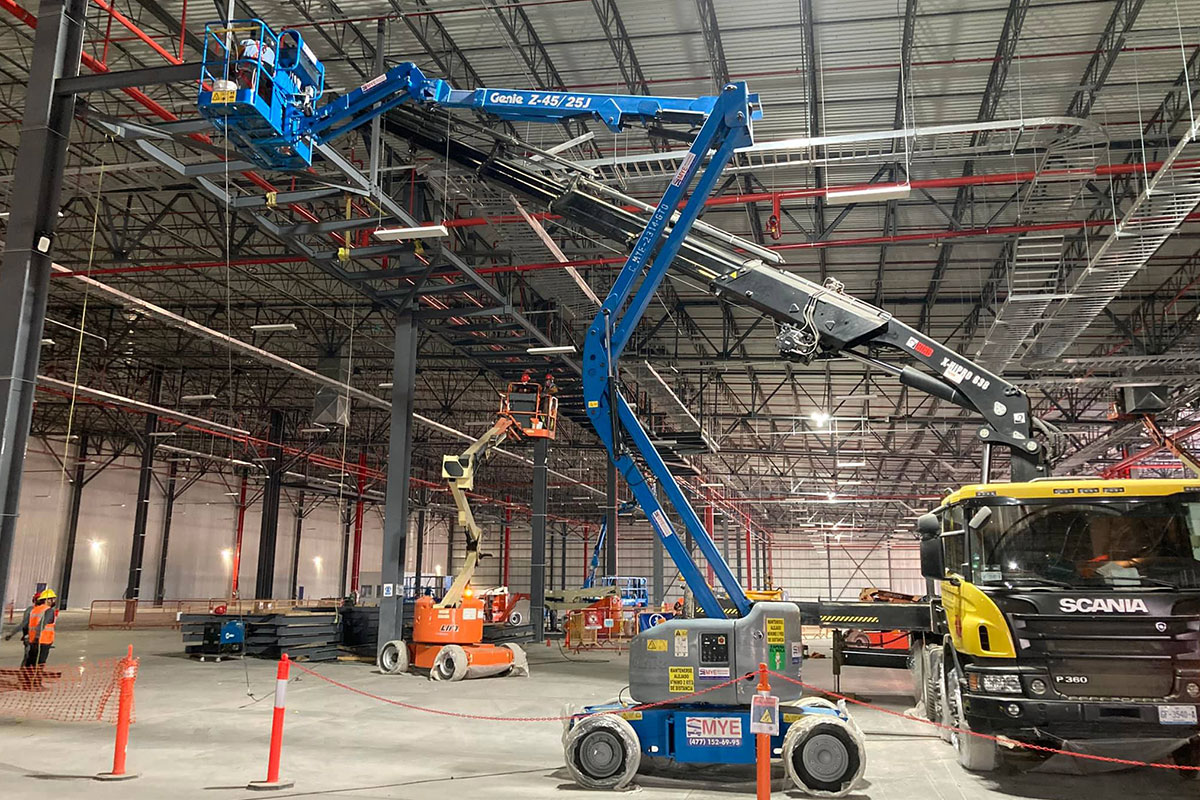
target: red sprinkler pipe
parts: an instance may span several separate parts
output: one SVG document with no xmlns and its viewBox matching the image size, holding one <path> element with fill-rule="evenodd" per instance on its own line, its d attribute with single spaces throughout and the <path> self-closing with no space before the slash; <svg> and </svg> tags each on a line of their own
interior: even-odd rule
<svg viewBox="0 0 1200 800">
<path fill-rule="evenodd" d="M 350 586 L 351 592 L 357 592 L 359 588 L 363 530 L 364 503 L 363 496 L 366 486 L 366 456 L 365 452 L 360 452 L 358 460 L 357 480 L 358 496 L 355 508 L 353 547 L 353 555 L 351 569 Z"/>
<path fill-rule="evenodd" d="M 243 540 L 246 505 L 247 477 L 244 473 L 241 478 L 236 526 L 235 544 L 232 562 L 231 597 L 235 599 L 239 597 L 239 581 L 240 563 Z"/>
</svg>

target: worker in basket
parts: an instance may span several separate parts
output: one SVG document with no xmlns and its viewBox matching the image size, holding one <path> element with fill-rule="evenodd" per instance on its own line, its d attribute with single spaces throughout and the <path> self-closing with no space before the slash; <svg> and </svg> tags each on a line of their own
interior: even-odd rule
<svg viewBox="0 0 1200 800">
<path fill-rule="evenodd" d="M 253 38 L 245 38 L 240 43 L 240 56 L 237 69 L 238 79 L 241 88 L 254 88 L 254 77 L 260 63 L 265 68 L 264 77 L 268 79 L 275 65 L 275 52 L 273 47 L 266 43 Z"/>
<path fill-rule="evenodd" d="M 57 595 L 52 589 L 46 589 L 38 594 L 22 628 L 22 634 L 25 645 L 25 653 L 20 672 L 22 688 L 39 688 L 41 684 L 42 670 L 55 640 L 55 625 L 58 613 L 57 608 Z"/>
</svg>

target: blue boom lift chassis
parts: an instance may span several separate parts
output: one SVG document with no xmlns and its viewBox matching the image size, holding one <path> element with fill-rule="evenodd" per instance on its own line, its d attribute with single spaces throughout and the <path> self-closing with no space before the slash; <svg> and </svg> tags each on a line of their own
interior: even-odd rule
<svg viewBox="0 0 1200 800">
<path fill-rule="evenodd" d="M 584 397 L 588 417 L 707 618 L 667 621 L 637 636 L 631 649 L 630 694 L 635 702 L 656 704 L 648 710 L 617 701 L 584 709 L 567 723 L 564 739 L 568 769 L 580 784 L 590 788 L 620 788 L 631 780 L 644 756 L 681 763 L 750 764 L 756 760 L 749 714 L 755 685 L 747 678 L 763 662 L 781 674 L 800 678 L 800 611 L 794 604 L 750 601 L 616 385 L 618 359 L 735 150 L 752 144 L 751 121 L 762 117 L 758 99 L 742 82 L 725 85 L 718 96 L 693 99 L 504 89 L 457 90 L 443 80 L 429 79 L 412 63 L 400 64 L 337 99 L 318 105 L 325 92 L 323 67 L 296 30 L 286 29 L 277 34 L 262 21 L 251 19 L 209 24 L 198 99 L 199 112 L 222 132 L 241 156 L 268 170 L 304 170 L 311 165 L 313 149 L 403 104 L 479 110 L 507 120 L 556 123 L 579 118 L 595 119 L 617 132 L 634 123 L 683 124 L 700 130 L 650 218 L 585 338 L 583 371 Z M 810 793 L 837 797 L 851 790 L 866 766 L 862 737 L 844 709 L 819 700 L 800 700 L 798 685 L 777 680 L 774 691 L 784 702 L 772 753 L 780 753 L 790 779 Z M 683 545 L 631 451 L 638 453 L 705 557 L 739 618 L 729 620 L 717 595 Z"/>
</svg>

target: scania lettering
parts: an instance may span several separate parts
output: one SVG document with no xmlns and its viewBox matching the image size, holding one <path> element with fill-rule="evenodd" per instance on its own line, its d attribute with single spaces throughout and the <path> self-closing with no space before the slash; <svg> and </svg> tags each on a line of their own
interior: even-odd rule
<svg viewBox="0 0 1200 800">
<path fill-rule="evenodd" d="M 1059 609 L 1065 613 L 1092 613 L 1096 612 L 1113 613 L 1150 613 L 1144 601 L 1140 599 L 1110 598 L 1064 598 L 1059 600 Z"/>
</svg>

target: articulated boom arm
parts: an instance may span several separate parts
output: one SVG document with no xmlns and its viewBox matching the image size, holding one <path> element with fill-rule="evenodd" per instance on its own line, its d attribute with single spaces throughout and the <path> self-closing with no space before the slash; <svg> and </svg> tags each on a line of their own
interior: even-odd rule
<svg viewBox="0 0 1200 800">
<path fill-rule="evenodd" d="M 700 269 L 715 293 L 741 305 L 750 305 L 784 324 L 777 341 L 782 355 L 807 362 L 822 356 L 846 355 L 894 375 L 901 383 L 980 414 L 986 423 L 976 432 L 985 443 L 984 482 L 988 480 L 990 446 L 1000 445 L 1012 451 L 1012 479 L 1020 481 L 1048 475 L 1046 447 L 1032 436 L 1038 421 L 1032 416 L 1029 399 L 1024 391 L 898 320 L 889 313 L 843 293 L 835 280 L 825 287 L 801 277 L 755 262 L 748 262 L 737 269 L 720 275 Z M 853 348 L 879 345 L 898 350 L 929 368 L 933 375 L 908 367 L 897 367 Z"/>
<path fill-rule="evenodd" d="M 676 533 L 652 487 L 622 443 L 627 442 L 639 453 L 692 536 L 740 615 L 745 615 L 751 607 L 748 599 L 699 518 L 616 385 L 617 361 L 721 174 L 737 148 L 752 144 L 751 125 L 757 105 L 755 96 L 748 94 L 745 83 L 725 85 L 711 112 L 651 216 L 589 330 L 584 343 L 584 395 L 586 411 L 599 436 L 706 615 L 715 619 L 726 616 L 723 607 Z M 671 225 L 673 214 L 690 187 L 691 195 Z M 713 153 L 702 174 L 699 167 L 711 149 Z M 659 245 L 669 225 L 671 231 Z"/>
<path fill-rule="evenodd" d="M 206 46 L 199 84 L 198 104 L 200 112 L 228 135 L 242 155 L 267 168 L 300 170 L 311 164 L 312 148 L 359 127 L 402 104 L 478 110 L 511 121 L 557 123 L 575 119 L 596 119 L 616 133 L 631 124 L 659 123 L 701 125 L 711 112 L 717 97 L 684 98 L 485 88 L 457 90 L 444 80 L 428 78 L 413 62 L 403 62 L 334 100 L 317 107 L 314 102 L 324 94 L 324 69 L 296 29 L 284 29 L 277 35 L 260 19 L 210 23 L 206 28 Z"/>
<path fill-rule="evenodd" d="M 459 603 L 465 590 L 473 578 L 478 561 L 482 530 L 474 519 L 466 493 L 474 488 L 474 479 L 477 465 L 486 459 L 493 449 L 501 445 L 512 431 L 519 429 L 513 419 L 503 416 L 460 455 L 444 456 L 442 476 L 447 480 L 458 511 L 457 523 L 464 528 L 466 534 L 464 562 L 446 594 L 436 607 L 453 607 Z"/>
</svg>

